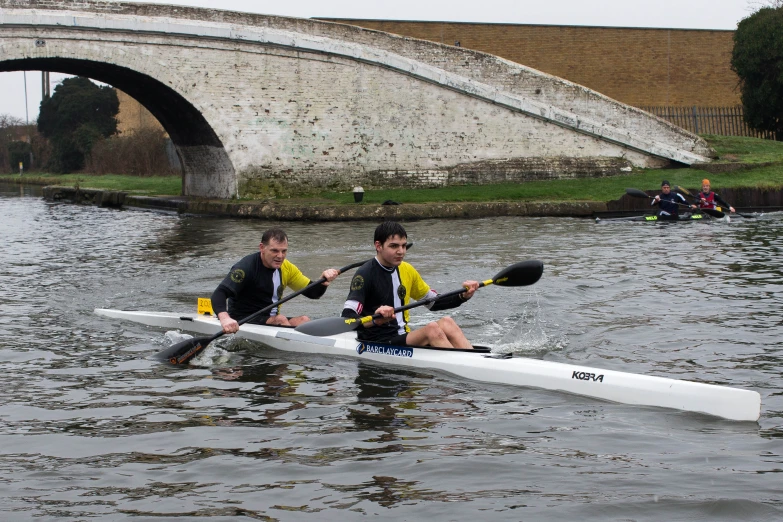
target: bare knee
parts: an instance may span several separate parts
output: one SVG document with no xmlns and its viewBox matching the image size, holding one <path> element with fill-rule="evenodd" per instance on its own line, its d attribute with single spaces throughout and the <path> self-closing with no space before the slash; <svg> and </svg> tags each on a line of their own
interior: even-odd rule
<svg viewBox="0 0 783 522">
<path fill-rule="evenodd" d="M 425 326 L 425 330 L 427 334 L 428 339 L 432 342 L 438 340 L 446 340 L 446 336 L 443 330 L 440 325 L 436 322 L 430 322 Z"/>
<path fill-rule="evenodd" d="M 290 326 L 288 319 L 284 316 L 280 315 L 277 315 L 270 317 L 266 324 L 270 325 L 285 326 Z"/>
<path fill-rule="evenodd" d="M 297 316 L 299 317 L 294 317 L 289 320 L 290 326 L 299 326 L 299 325 L 304 323 L 310 321 L 310 318 L 307 316 Z"/>
<path fill-rule="evenodd" d="M 449 315 L 438 320 L 437 323 L 443 331 L 452 328 L 457 327 L 457 323 Z"/>
</svg>

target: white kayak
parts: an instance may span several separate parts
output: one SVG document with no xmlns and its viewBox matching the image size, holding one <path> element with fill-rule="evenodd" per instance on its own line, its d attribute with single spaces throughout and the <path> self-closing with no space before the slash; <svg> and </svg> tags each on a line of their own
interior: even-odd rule
<svg viewBox="0 0 783 522">
<path fill-rule="evenodd" d="M 738 421 L 757 421 L 760 415 L 761 401 L 759 393 L 749 390 L 696 382 L 592 368 L 570 363 L 561 363 L 485 352 L 394 346 L 356 341 L 354 331 L 328 337 L 315 337 L 297 332 L 291 328 L 244 324 L 236 335 L 281 350 L 353 357 L 368 361 L 411 367 L 440 370 L 477 381 L 532 387 L 560 391 L 620 403 L 668 408 L 702 413 Z M 220 324 L 215 317 L 195 314 L 96 309 L 95 313 L 99 315 L 167 329 L 178 329 L 210 335 L 220 331 Z"/>
</svg>

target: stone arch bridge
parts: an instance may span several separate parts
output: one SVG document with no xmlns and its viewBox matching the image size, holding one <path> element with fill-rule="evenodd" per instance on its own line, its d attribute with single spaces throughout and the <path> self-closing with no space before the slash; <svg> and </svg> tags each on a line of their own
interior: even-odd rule
<svg viewBox="0 0 783 522">
<path fill-rule="evenodd" d="M 138 100 L 160 121 L 170 135 L 183 165 L 183 194 L 207 197 L 238 197 L 280 186 L 347 188 L 357 184 L 368 186 L 424 186 L 603 175 L 639 166 L 652 167 L 708 161 L 713 153 L 702 139 L 664 121 L 578 85 L 484 53 L 328 22 L 174 6 L 86 0 L 0 0 L 0 71 L 43 70 L 87 76 L 119 88 Z"/>
</svg>

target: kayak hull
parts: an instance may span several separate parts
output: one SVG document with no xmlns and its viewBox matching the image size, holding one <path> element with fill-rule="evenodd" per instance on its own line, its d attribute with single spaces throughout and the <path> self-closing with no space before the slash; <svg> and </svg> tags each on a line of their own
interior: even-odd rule
<svg viewBox="0 0 783 522">
<path fill-rule="evenodd" d="M 483 382 L 531 387 L 564 392 L 619 403 L 669 408 L 707 414 L 738 421 L 757 421 L 760 415 L 761 398 L 755 391 L 716 385 L 594 368 L 571 363 L 563 363 L 461 350 L 444 350 L 415 347 L 401 347 L 357 341 L 353 332 L 327 337 L 315 337 L 299 333 L 291 328 L 244 324 L 236 335 L 280 350 L 351 357 L 371 362 L 426 369 L 440 370 L 469 379 Z M 178 329 L 208 335 L 220 332 L 220 324 L 214 317 L 172 313 L 95 309 L 97 315 L 168 329 Z"/>
<path fill-rule="evenodd" d="M 674 218 L 665 218 L 655 215 L 643 215 L 619 217 L 610 217 L 606 218 L 596 217 L 595 219 L 597 223 L 605 222 L 624 221 L 636 222 L 659 223 L 689 222 L 702 221 L 728 221 L 727 215 L 722 218 L 714 218 L 705 214 L 684 214 Z"/>
</svg>

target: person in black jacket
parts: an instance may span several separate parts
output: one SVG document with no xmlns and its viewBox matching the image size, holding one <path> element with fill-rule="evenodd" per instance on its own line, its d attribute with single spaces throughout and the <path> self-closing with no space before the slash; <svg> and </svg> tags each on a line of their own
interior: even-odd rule
<svg viewBox="0 0 783 522">
<path fill-rule="evenodd" d="M 286 259 L 288 251 L 288 237 L 281 228 L 272 228 L 263 233 L 259 247 L 259 251 L 246 256 L 233 265 L 230 271 L 213 293 L 211 299 L 212 307 L 218 318 L 225 333 L 235 333 L 239 329 L 238 321 L 260 310 L 276 303 L 282 298 L 285 288 L 289 287 L 298 292 L 312 283 L 296 266 Z M 275 306 L 268 314 L 254 319 L 251 323 L 281 326 L 296 326 L 310 319 L 306 316 L 288 318 L 280 313 L 280 306 Z M 328 285 L 340 274 L 337 269 L 332 268 L 324 271 L 322 276 L 326 281 L 309 289 L 302 294 L 309 298 L 318 299 L 324 294 Z"/>
<path fill-rule="evenodd" d="M 359 340 L 403 346 L 433 346 L 438 347 L 472 349 L 472 345 L 452 318 L 444 317 L 412 331 L 408 324 L 409 310 L 394 313 L 394 308 L 407 305 L 411 299 L 419 300 L 436 296 L 436 292 L 429 287 L 414 268 L 403 260 L 406 253 L 407 232 L 398 222 L 386 221 L 376 228 L 374 238 L 376 257 L 360 267 L 354 275 L 342 316 L 356 319 L 362 315 L 380 314 L 384 317 L 358 327 L 357 336 Z M 433 311 L 458 307 L 472 297 L 479 286 L 478 281 L 466 281 L 462 284 L 467 290 L 463 293 L 437 300 L 427 306 Z"/>
<path fill-rule="evenodd" d="M 679 208 L 681 204 L 687 206 L 687 202 L 683 196 L 676 192 L 672 192 L 669 182 L 664 179 L 661 186 L 662 193 L 656 196 L 652 201 L 652 205 L 659 205 L 659 210 L 657 214 L 659 219 L 669 219 L 676 220 L 679 216 Z"/>
</svg>

